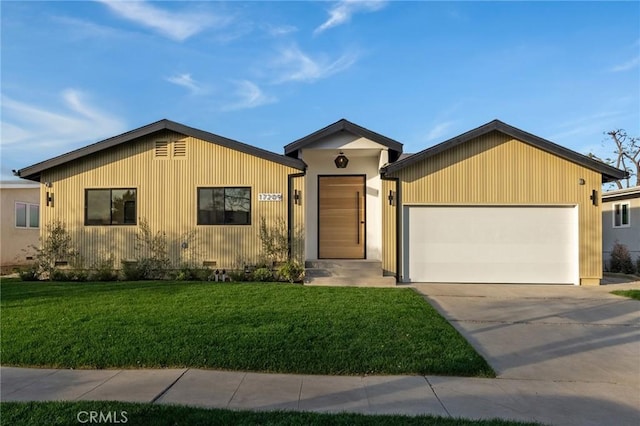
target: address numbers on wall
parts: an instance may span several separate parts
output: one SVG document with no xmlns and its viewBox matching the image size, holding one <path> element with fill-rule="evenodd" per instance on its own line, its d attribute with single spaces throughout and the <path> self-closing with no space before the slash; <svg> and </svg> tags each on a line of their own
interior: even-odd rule
<svg viewBox="0 0 640 426">
<path fill-rule="evenodd" d="M 281 193 L 259 193 L 258 196 L 258 201 L 282 201 L 282 197 L 283 198 Z"/>
</svg>

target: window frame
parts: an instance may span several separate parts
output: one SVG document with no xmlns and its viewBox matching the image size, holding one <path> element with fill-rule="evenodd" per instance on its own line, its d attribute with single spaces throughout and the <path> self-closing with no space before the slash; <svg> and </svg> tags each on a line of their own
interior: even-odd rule
<svg viewBox="0 0 640 426">
<path fill-rule="evenodd" d="M 252 187 L 248 186 L 198 186 L 196 189 L 196 201 L 197 205 L 196 214 L 196 222 L 197 226 L 251 226 L 253 222 L 252 217 L 253 210 L 252 206 L 253 202 L 252 197 Z M 223 189 L 223 206 L 225 205 L 226 195 L 226 190 L 246 189 L 249 193 L 248 197 L 249 201 L 248 222 L 246 223 L 201 223 L 200 219 L 201 203 L 200 190 L 204 190 L 207 189 Z M 226 218 L 227 211 L 223 209 L 223 218 Z"/>
<path fill-rule="evenodd" d="M 612 207 L 612 224 L 613 228 L 627 228 L 631 227 L 631 209 L 630 202 L 616 202 L 618 203 L 613 203 Z M 627 223 L 623 223 L 623 216 L 624 218 L 623 211 L 624 207 L 626 207 L 626 215 Z M 616 225 L 616 217 L 619 211 L 620 218 L 620 225 Z"/>
<path fill-rule="evenodd" d="M 84 193 L 84 226 L 137 226 L 138 218 L 138 187 L 115 187 L 113 188 L 85 188 Z M 134 218 L 134 223 L 113 223 L 113 191 L 135 191 Z M 91 191 L 109 191 L 110 207 L 110 223 L 89 223 L 88 214 L 89 210 L 88 201 L 88 193 Z M 123 205 L 123 216 L 125 211 L 125 210 L 126 201 Z"/>
<path fill-rule="evenodd" d="M 40 219 L 40 205 L 36 203 L 32 203 L 20 201 L 14 201 L 14 227 L 17 229 L 39 229 Z M 18 205 L 25 205 L 26 219 L 25 226 L 19 226 L 17 222 L 18 217 L 17 216 L 17 211 Z M 32 210 L 33 207 L 37 208 L 38 216 L 38 226 L 31 226 L 31 222 Z"/>
</svg>

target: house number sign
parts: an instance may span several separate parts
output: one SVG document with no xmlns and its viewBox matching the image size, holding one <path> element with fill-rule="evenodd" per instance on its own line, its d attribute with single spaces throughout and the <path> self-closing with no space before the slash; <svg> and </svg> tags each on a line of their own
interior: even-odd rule
<svg viewBox="0 0 640 426">
<path fill-rule="evenodd" d="M 259 193 L 258 196 L 258 200 L 261 201 L 282 201 L 282 194 L 280 193 Z"/>
</svg>

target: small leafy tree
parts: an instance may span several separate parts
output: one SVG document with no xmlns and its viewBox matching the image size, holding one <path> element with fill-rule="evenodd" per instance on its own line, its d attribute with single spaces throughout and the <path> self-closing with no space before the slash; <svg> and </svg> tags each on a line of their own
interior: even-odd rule
<svg viewBox="0 0 640 426">
<path fill-rule="evenodd" d="M 170 260 L 168 254 L 166 233 L 159 231 L 153 234 L 147 221 L 144 217 L 139 220 L 139 230 L 135 236 L 136 240 L 134 249 L 138 252 L 136 269 L 138 269 L 140 278 L 149 279 L 160 279 L 164 278 L 170 265 Z"/>
<path fill-rule="evenodd" d="M 628 248 L 623 244 L 616 242 L 613 247 L 611 254 L 610 264 L 610 268 L 611 272 L 621 272 L 627 274 L 633 274 L 635 270 Z"/>
<path fill-rule="evenodd" d="M 54 278 L 59 263 L 64 262 L 71 264 L 77 263 L 80 260 L 78 251 L 74 249 L 71 236 L 63 222 L 56 220 L 46 226 L 45 234 L 41 241 L 40 247 L 30 246 L 35 252 L 35 273 L 40 277 L 44 276 L 50 280 Z"/>
<path fill-rule="evenodd" d="M 260 221 L 259 232 L 263 253 L 269 261 L 281 263 L 289 260 L 289 230 L 285 221 L 281 218 L 277 218 L 273 225 L 268 225 L 265 218 L 261 217 Z M 295 247 L 301 246 L 304 239 L 302 228 L 296 227 L 291 233 L 291 245 Z"/>
<path fill-rule="evenodd" d="M 273 262 L 282 262 L 287 260 L 289 243 L 288 238 L 288 231 L 285 221 L 280 218 L 276 219 L 275 224 L 270 226 L 267 223 L 265 217 L 260 218 L 259 235 L 262 246 L 262 250 L 267 259 Z"/>
</svg>

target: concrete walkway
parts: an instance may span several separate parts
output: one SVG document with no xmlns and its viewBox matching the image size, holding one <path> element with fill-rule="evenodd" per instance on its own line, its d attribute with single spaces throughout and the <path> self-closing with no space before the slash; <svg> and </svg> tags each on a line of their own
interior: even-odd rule
<svg viewBox="0 0 640 426">
<path fill-rule="evenodd" d="M 592 288 L 533 286 L 414 285 L 474 346 L 498 373 L 498 379 L 488 379 L 430 376 L 324 376 L 269 374 L 188 369 L 138 370 L 65 370 L 0 367 L 0 401 L 61 400 L 110 400 L 192 405 L 206 407 L 260 410 L 298 410 L 322 412 L 355 412 L 367 414 L 422 414 L 480 419 L 499 418 L 539 422 L 552 425 L 639 425 L 640 421 L 640 302 L 607 294 L 614 289 L 640 288 L 640 283 Z"/>
<path fill-rule="evenodd" d="M 337 376 L 286 375 L 187 369 L 143 370 L 75 370 L 29 369 L 2 367 L 0 371 L 1 401 L 108 400 L 192 405 L 206 407 L 259 410 L 286 410 L 328 412 L 346 411 L 367 414 L 428 414 L 449 417 L 460 417 L 481 419 L 500 418 L 560 425 L 602 425 L 609 424 L 637 426 L 640 419 L 640 413 L 632 395 L 638 395 L 637 387 L 614 384 L 562 381 L 466 378 L 429 376 L 369 376 L 365 377 Z"/>
</svg>

